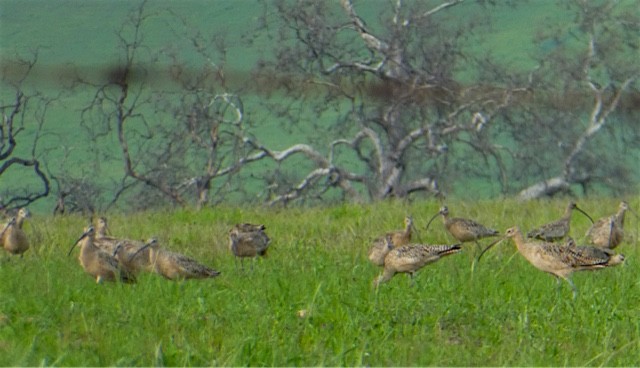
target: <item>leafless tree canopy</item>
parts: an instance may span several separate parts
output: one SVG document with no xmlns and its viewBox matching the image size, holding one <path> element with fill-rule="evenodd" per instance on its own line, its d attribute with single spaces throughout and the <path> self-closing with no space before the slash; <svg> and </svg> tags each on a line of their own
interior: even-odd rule
<svg viewBox="0 0 640 368">
<path fill-rule="evenodd" d="M 574 17 L 574 24 L 543 25 L 536 39 L 535 65 L 519 69 L 493 56 L 481 36 L 491 31 L 493 12 L 513 3 L 468 0 L 363 2 L 351 1 L 284 0 L 262 3 L 263 14 L 239 37 L 247 48 L 261 55 L 247 82 L 230 82 L 233 66 L 227 56 L 229 35 L 204 32 L 174 11 L 138 2 L 116 32 L 119 62 L 88 78 L 78 69 L 64 74 L 71 75 L 55 97 L 25 88 L 25 83 L 38 59 L 37 53 L 15 65 L 3 64 L 2 85 L 14 93 L 2 93 L 2 123 L 0 133 L 0 177 L 20 174 L 26 181 L 20 192 L 0 188 L 0 206 L 19 207 L 54 193 L 56 201 L 55 213 L 100 211 L 111 206 L 138 209 L 169 205 L 202 207 L 228 201 L 256 200 L 274 204 L 347 200 L 360 202 L 417 196 L 441 196 L 480 182 L 493 195 L 516 195 L 524 199 L 596 189 L 622 195 L 639 180 L 630 168 L 637 164 L 639 134 L 638 114 L 640 63 L 635 62 L 640 48 L 640 17 L 617 1 L 564 1 L 557 6 Z M 84 138 L 81 142 L 42 145 L 43 139 L 54 130 L 47 118 L 47 110 L 67 95 L 89 96 L 74 122 Z M 158 20 L 181 40 L 181 46 L 151 47 L 146 28 Z M 194 56 L 187 61 L 180 50 L 187 46 Z"/>
<path fill-rule="evenodd" d="M 37 156 L 38 148 L 38 142 L 41 137 L 47 109 L 52 100 L 36 92 L 32 93 L 25 90 L 22 85 L 29 75 L 38 58 L 37 52 L 28 59 L 19 59 L 18 63 L 23 73 L 10 79 L 6 78 L 7 74 L 3 70 L 2 77 L 3 88 L 13 92 L 13 99 L 6 100 L 0 100 L 0 108 L 2 115 L 2 120 L 0 124 L 0 178 L 14 175 L 20 178 L 22 188 L 17 192 L 6 192 L 0 184 L 0 209 L 10 209 L 25 206 L 47 196 L 50 191 L 50 182 L 48 177 L 41 166 L 41 159 Z M 10 98 L 11 92 L 3 96 Z"/>
</svg>

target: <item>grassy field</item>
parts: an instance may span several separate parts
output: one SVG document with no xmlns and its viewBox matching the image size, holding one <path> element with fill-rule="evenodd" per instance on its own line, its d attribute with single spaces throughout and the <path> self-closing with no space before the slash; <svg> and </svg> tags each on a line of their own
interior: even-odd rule
<svg viewBox="0 0 640 368">
<path fill-rule="evenodd" d="M 640 362 L 640 320 L 636 317 L 640 294 L 638 219 L 629 215 L 626 224 L 628 239 L 618 249 L 627 256 L 626 264 L 612 269 L 574 274 L 573 279 L 580 292 L 575 301 L 566 282 L 558 290 L 554 278 L 538 271 L 517 254 L 511 241 L 497 246 L 472 273 L 470 268 L 475 246 L 465 246 L 465 252 L 444 259 L 418 272 L 414 288 L 403 274 L 374 291 L 372 281 L 380 271 L 365 258 L 372 238 L 401 226 L 404 215 L 413 214 L 418 240 L 430 243 L 452 243 L 439 220 L 426 233 L 425 225 L 441 204 L 435 202 L 389 202 L 372 205 L 349 205 L 311 209 L 217 208 L 196 212 L 186 211 L 108 215 L 113 234 L 141 240 L 156 235 L 166 247 L 191 256 L 223 272 L 214 280 L 171 282 L 152 274 L 142 274 L 135 285 L 112 283 L 98 285 L 79 267 L 76 249 L 70 257 L 66 254 L 88 220 L 78 217 L 33 217 L 25 227 L 33 244 L 23 259 L 3 257 L 0 268 L 0 366 L 51 365 L 76 366 L 248 365 L 295 366 L 327 365 L 462 366 L 478 365 L 499 366 L 632 366 Z M 560 216 L 568 200 L 521 203 L 508 200 L 493 202 L 447 202 L 453 216 L 470 217 L 502 231 L 515 224 L 526 230 Z M 228 249 L 226 232 L 232 224 L 242 221 L 264 223 L 273 241 L 269 257 L 256 262 L 254 270 L 237 270 Z M 592 199 L 578 204 L 596 219 L 616 210 L 619 199 Z M 590 223 L 577 212 L 572 221 L 572 235 L 580 241 Z M 638 212 L 640 200 L 632 197 L 630 205 Z M 303 309 L 309 313 L 304 319 L 296 315 Z"/>
</svg>

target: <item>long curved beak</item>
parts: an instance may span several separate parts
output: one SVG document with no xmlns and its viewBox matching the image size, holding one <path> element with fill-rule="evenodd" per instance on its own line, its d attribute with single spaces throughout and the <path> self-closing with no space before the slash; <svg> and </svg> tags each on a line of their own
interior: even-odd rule
<svg viewBox="0 0 640 368">
<path fill-rule="evenodd" d="M 584 211 L 578 207 L 577 206 L 574 208 L 586 216 L 591 221 L 592 225 L 594 222 L 591 216 L 589 215 Z"/>
<path fill-rule="evenodd" d="M 429 221 L 425 229 L 425 231 L 427 231 L 431 223 L 436 217 L 440 215 L 440 212 L 439 212 L 435 214 Z"/>
<path fill-rule="evenodd" d="M 116 257 L 117 253 L 119 252 L 122 247 L 122 242 L 118 242 L 116 246 L 112 255 L 112 257 Z"/>
<path fill-rule="evenodd" d="M 496 240 L 490 244 L 481 252 L 476 261 L 476 263 L 479 263 L 480 260 L 483 255 L 492 247 L 506 239 L 507 238 L 503 236 L 503 237 Z"/>
<path fill-rule="evenodd" d="M 145 245 L 138 249 L 135 253 L 130 256 L 128 261 L 130 262 L 131 261 L 142 251 L 150 246 L 155 243 L 155 240 L 148 241 Z"/>
<path fill-rule="evenodd" d="M 68 256 L 70 255 L 72 251 L 78 243 L 88 235 L 88 232 L 84 232 L 74 243 L 68 252 Z"/>
<path fill-rule="evenodd" d="M 4 227 L 2 231 L 0 233 L 0 240 L 4 234 L 9 227 L 16 224 L 16 217 L 13 217 Z"/>
</svg>

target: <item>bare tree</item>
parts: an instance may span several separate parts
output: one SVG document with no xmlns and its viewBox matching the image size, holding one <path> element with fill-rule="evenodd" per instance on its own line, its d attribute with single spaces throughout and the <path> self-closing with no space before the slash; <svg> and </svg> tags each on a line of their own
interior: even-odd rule
<svg viewBox="0 0 640 368">
<path fill-rule="evenodd" d="M 526 94 L 526 80 L 520 85 L 505 85 L 487 87 L 477 83 L 463 83 L 459 80 L 461 68 L 474 68 L 475 61 L 466 50 L 469 35 L 486 24 L 481 5 L 459 1 L 445 1 L 428 9 L 423 3 L 397 1 L 380 15 L 381 21 L 370 19 L 371 26 L 361 17 L 352 1 L 342 0 L 338 6 L 335 2 L 315 1 L 279 2 L 277 8 L 282 27 L 278 29 L 274 60 L 263 59 L 257 74 L 262 84 L 280 83 L 288 98 L 282 103 L 282 96 L 272 99 L 266 109 L 274 113 L 268 117 L 284 122 L 283 129 L 294 129 L 299 124 L 311 125 L 317 134 L 305 144 L 297 143 L 281 151 L 270 150 L 253 138 L 245 141 L 256 152 L 253 157 L 267 157 L 279 163 L 301 156 L 307 160 L 303 170 L 294 180 L 275 182 L 271 202 L 286 202 L 308 196 L 321 198 L 333 189 L 353 200 L 405 197 L 418 192 L 440 195 L 448 162 L 447 158 L 463 145 L 486 156 L 489 161 L 501 159 L 498 151 L 487 141 L 486 134 L 499 112 L 510 107 L 519 94 Z M 474 16 L 452 20 L 473 12 L 456 12 L 457 7 L 472 7 Z M 493 174 L 498 180 L 505 175 L 498 172 Z M 498 169 L 505 169 L 500 161 Z"/>
<path fill-rule="evenodd" d="M 125 198 L 133 198 L 133 208 L 145 208 L 170 202 L 177 206 L 194 205 L 198 208 L 224 200 L 228 192 L 234 192 L 227 185 L 243 164 L 237 157 L 243 155 L 243 127 L 245 120 L 243 103 L 240 96 L 226 89 L 224 72 L 225 40 L 217 37 L 208 39 L 199 33 L 181 32 L 182 39 L 188 39 L 203 62 L 199 70 L 186 66 L 179 53 L 167 46 L 156 52 L 151 52 L 144 40 L 144 25 L 160 14 L 146 12 L 146 2 L 141 2 L 117 33 L 123 55 L 121 64 L 106 73 L 107 79 L 98 83 L 82 82 L 96 90 L 95 96 L 83 112 L 83 123 L 93 140 L 97 142 L 113 133 L 117 136 L 120 158 L 123 163 L 124 175 L 116 185 L 110 206 Z M 166 79 L 165 88 L 150 88 L 151 82 Z M 160 65 L 170 63 L 167 72 Z M 173 20 L 181 21 L 177 15 L 171 14 Z M 189 28 L 182 18 L 182 26 Z"/>
<path fill-rule="evenodd" d="M 576 14 L 575 26 L 559 25 L 540 33 L 540 64 L 532 71 L 517 72 L 500 63 L 483 46 L 483 32 L 491 28 L 490 8 L 501 3 L 464 0 L 359 3 L 351 1 L 283 0 L 264 4 L 265 16 L 256 22 L 260 32 L 238 37 L 263 55 L 247 84 L 231 83 L 227 73 L 228 36 L 224 34 L 208 34 L 192 28 L 187 19 L 165 8 L 152 13 L 146 1 L 138 3 L 117 33 L 120 61 L 98 74 L 101 78 L 79 76 L 74 92 L 92 94 L 79 118 L 88 138 L 63 149 L 87 149 L 80 168 L 56 151 L 56 161 L 43 162 L 47 153 L 39 147 L 48 105 L 57 100 L 24 90 L 20 78 L 2 80 L 16 91 L 14 95 L 3 94 L 0 157 L 0 176 L 12 167 L 28 168 L 42 189 L 19 192 L 0 187 L 3 206 L 21 206 L 49 194 L 50 179 L 58 198 L 57 212 L 93 212 L 120 205 L 135 209 L 166 205 L 203 207 L 232 199 L 245 201 L 252 197 L 273 204 L 335 200 L 364 201 L 447 194 L 471 180 L 490 184 L 502 194 L 519 193 L 522 199 L 570 192 L 579 184 L 586 191 L 598 186 L 620 194 L 635 179 L 631 171 L 640 134 L 636 126 L 639 64 L 628 60 L 638 53 L 638 16 L 617 1 L 571 1 L 558 4 Z M 172 29 L 181 43 L 158 46 L 145 38 L 146 28 L 161 18 L 164 29 Z M 25 79 L 34 63 L 24 62 Z"/>
<path fill-rule="evenodd" d="M 2 94 L 0 102 L 0 110 L 2 117 L 0 128 L 0 177 L 6 177 L 14 171 L 13 175 L 19 175 L 21 180 L 12 187 L 6 185 L 8 179 L 3 179 L 4 185 L 0 187 L 0 208 L 7 209 L 26 206 L 48 195 L 50 190 L 50 183 L 48 177 L 41 167 L 41 160 L 38 156 L 38 143 L 41 137 L 48 107 L 55 98 L 48 98 L 37 92 L 28 92 L 24 86 L 38 59 L 38 55 L 36 51 L 31 59 L 18 59 L 17 65 L 6 65 L 2 72 L 2 84 L 8 89 L 13 89 L 13 98 L 8 94 Z"/>
<path fill-rule="evenodd" d="M 601 185 L 621 194 L 628 187 L 634 178 L 627 173 L 629 164 L 635 165 L 624 157 L 634 153 L 624 149 L 616 149 L 615 141 L 637 142 L 640 137 L 637 124 L 629 123 L 638 119 L 636 107 L 631 106 L 631 100 L 624 102 L 625 96 L 639 96 L 638 79 L 640 75 L 640 65 L 637 60 L 639 46 L 640 15 L 616 1 L 602 1 L 596 2 L 577 0 L 563 4 L 575 14 L 576 26 L 568 30 L 551 28 L 540 36 L 541 41 L 553 45 L 553 50 L 544 56 L 537 74 L 536 88 L 541 91 L 541 102 L 532 109 L 522 109 L 523 116 L 532 123 L 527 127 L 517 126 L 518 132 L 513 133 L 515 141 L 533 149 L 529 154 L 528 162 L 517 157 L 520 167 L 528 167 L 523 176 L 540 179 L 521 190 L 518 195 L 523 200 L 569 192 L 572 185 L 579 184 L 585 189 L 590 186 Z"/>
</svg>

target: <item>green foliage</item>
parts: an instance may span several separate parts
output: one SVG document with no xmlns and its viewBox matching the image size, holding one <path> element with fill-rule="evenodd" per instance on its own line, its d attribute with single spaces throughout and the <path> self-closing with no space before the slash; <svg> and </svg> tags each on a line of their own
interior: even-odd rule
<svg viewBox="0 0 640 368">
<path fill-rule="evenodd" d="M 67 257 L 67 252 L 88 220 L 78 217 L 33 217 L 25 226 L 33 246 L 22 259 L 4 256 L 0 265 L 0 366 L 30 365 L 99 366 L 257 365 L 282 366 L 426 365 L 589 366 L 630 366 L 640 361 L 640 323 L 637 318 L 637 306 L 640 301 L 638 266 L 638 219 L 630 215 L 626 225 L 628 238 L 618 249 L 628 257 L 625 265 L 601 271 L 576 273 L 573 279 L 580 292 L 575 302 L 566 283 L 557 288 L 554 278 L 535 269 L 516 253 L 512 242 L 504 242 L 485 256 L 472 274 L 470 267 L 476 248 L 466 245 L 462 254 L 450 256 L 420 271 L 412 288 L 406 275 L 398 275 L 375 291 L 371 282 L 380 271 L 365 258 L 372 238 L 401 227 L 404 215 L 412 214 L 418 231 L 416 240 L 431 243 L 452 243 L 438 220 L 426 232 L 425 225 L 441 204 L 434 202 L 386 202 L 373 205 L 345 205 L 314 209 L 214 208 L 196 212 L 189 210 L 108 215 L 113 235 L 137 239 L 157 236 L 165 247 L 187 254 L 223 272 L 214 280 L 171 282 L 152 274 L 142 274 L 136 284 L 97 284 L 78 266 L 77 251 Z M 452 216 L 469 217 L 501 231 L 517 223 L 525 230 L 560 217 L 568 200 L 520 203 L 511 200 L 467 203 L 448 201 Z M 264 223 L 273 242 L 267 258 L 237 268 L 227 246 L 227 229 L 237 222 Z M 595 219 L 613 213 L 619 204 L 614 198 L 578 202 Z M 590 222 L 583 216 L 574 213 L 571 233 L 580 243 Z M 636 198 L 629 203 L 637 211 L 640 201 Z M 300 310 L 306 310 L 305 318 L 297 316 Z"/>
</svg>

